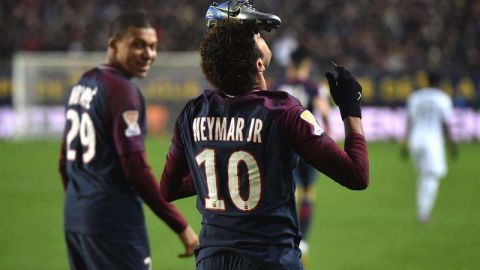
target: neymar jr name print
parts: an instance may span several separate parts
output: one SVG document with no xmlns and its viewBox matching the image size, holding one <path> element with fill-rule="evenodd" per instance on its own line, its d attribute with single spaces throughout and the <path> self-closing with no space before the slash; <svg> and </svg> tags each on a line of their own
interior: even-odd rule
<svg viewBox="0 0 480 270">
<path fill-rule="evenodd" d="M 262 136 L 263 120 L 256 118 L 252 118 L 246 123 L 245 119 L 240 117 L 195 117 L 192 126 L 194 141 L 224 141 L 228 142 L 233 141 L 243 141 L 257 143 L 262 143 Z"/>
</svg>

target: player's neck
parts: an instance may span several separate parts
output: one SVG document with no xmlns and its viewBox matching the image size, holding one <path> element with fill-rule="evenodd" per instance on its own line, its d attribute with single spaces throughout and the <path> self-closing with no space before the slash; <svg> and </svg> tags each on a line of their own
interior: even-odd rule
<svg viewBox="0 0 480 270">
<path fill-rule="evenodd" d="M 108 49 L 107 52 L 106 61 L 106 65 L 107 65 L 117 70 L 123 74 L 123 75 L 129 79 L 130 79 L 134 76 L 124 68 L 117 59 L 114 54 L 114 52 L 110 49 Z"/>
<path fill-rule="evenodd" d="M 259 71 L 257 71 L 257 73 L 255 83 L 253 89 L 260 90 L 267 90 L 267 86 L 266 81 L 264 77 L 263 72 Z"/>
</svg>

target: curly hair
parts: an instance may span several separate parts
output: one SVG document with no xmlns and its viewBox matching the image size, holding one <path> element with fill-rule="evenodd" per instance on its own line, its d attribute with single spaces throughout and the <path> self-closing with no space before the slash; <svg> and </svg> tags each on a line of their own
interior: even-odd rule
<svg viewBox="0 0 480 270">
<path fill-rule="evenodd" d="M 247 25 L 234 20 L 223 20 L 205 34 L 200 44 L 201 62 L 202 72 L 213 86 L 222 92 L 231 95 L 238 95 L 251 91 L 255 83 L 256 75 L 256 62 L 262 55 L 254 39 L 255 34 L 253 29 Z"/>
</svg>

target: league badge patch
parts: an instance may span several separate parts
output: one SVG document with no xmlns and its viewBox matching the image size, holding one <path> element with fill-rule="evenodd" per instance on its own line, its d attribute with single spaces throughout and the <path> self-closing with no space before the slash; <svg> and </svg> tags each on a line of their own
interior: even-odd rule
<svg viewBox="0 0 480 270">
<path fill-rule="evenodd" d="M 124 120 L 127 125 L 127 130 L 126 128 L 125 133 L 126 137 L 131 137 L 141 135 L 141 130 L 139 124 L 138 126 L 139 112 L 135 110 L 131 110 L 129 111 L 125 111 L 122 115 Z"/>
<path fill-rule="evenodd" d="M 301 118 L 310 124 L 314 127 L 314 134 L 317 135 L 321 135 L 324 131 L 320 126 L 317 121 L 315 117 L 310 111 L 306 110 L 300 115 Z"/>
</svg>

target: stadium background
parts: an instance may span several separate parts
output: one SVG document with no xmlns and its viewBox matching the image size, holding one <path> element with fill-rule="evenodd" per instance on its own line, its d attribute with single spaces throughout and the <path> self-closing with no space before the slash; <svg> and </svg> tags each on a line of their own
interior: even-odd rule
<svg viewBox="0 0 480 270">
<path fill-rule="evenodd" d="M 475 165 L 480 148 L 477 142 L 480 136 L 480 1 L 470 0 L 405 0 L 314 1 L 258 0 L 254 3 L 259 9 L 275 11 L 284 21 L 281 29 L 264 35 L 274 52 L 273 66 L 268 74 L 270 82 L 282 76 L 289 51 L 299 44 L 307 47 L 315 58 L 314 78 L 320 83 L 331 59 L 348 67 L 359 77 L 364 88 L 364 101 L 369 107 L 364 118 L 371 159 L 372 185 L 366 192 L 358 193 L 345 191 L 321 177 L 311 244 L 311 269 L 476 269 L 480 264 L 480 218 L 476 194 L 480 189 L 480 168 Z M 197 67 L 180 67 L 178 74 L 175 67 L 180 58 L 195 66 L 195 56 L 200 37 L 204 32 L 203 15 L 210 1 L 167 0 L 163 1 L 145 0 L 141 1 L 1 0 L 0 5 L 0 176 L 0 269 L 66 269 L 67 264 L 62 231 L 62 193 L 56 165 L 59 133 L 63 124 L 61 104 L 80 71 L 43 65 L 25 90 L 27 95 L 36 97 L 25 104 L 33 109 L 28 117 L 28 128 L 43 127 L 28 140 L 14 140 L 18 123 L 24 121 L 15 105 L 14 90 L 15 80 L 14 59 L 31 55 L 40 60 L 45 53 L 55 52 L 55 56 L 43 62 L 54 63 L 66 58 L 83 62 L 95 52 L 104 52 L 108 22 L 124 9 L 140 8 L 148 11 L 153 17 L 159 37 L 159 58 L 154 72 L 143 81 L 138 81 L 148 98 L 151 136 L 147 144 L 152 166 L 159 176 L 168 146 L 170 125 L 185 100 L 198 94 L 206 85 Z M 454 99 L 457 113 L 453 124 L 456 138 L 462 141 L 459 159 L 451 164 L 449 173 L 441 187 L 439 199 L 431 224 L 423 227 L 416 223 L 414 199 L 415 177 L 410 161 L 400 161 L 398 141 L 404 136 L 404 102 L 409 93 L 417 87 L 425 85 L 425 71 L 435 68 L 444 75 L 442 86 Z M 182 261 L 175 257 L 181 248 L 174 235 L 147 210 L 154 269 L 192 269 L 193 260 Z M 192 200 L 185 200 L 178 203 L 196 229 L 200 228 L 199 218 Z M 341 134 L 342 128 L 335 109 L 332 114 L 334 134 Z"/>
</svg>

